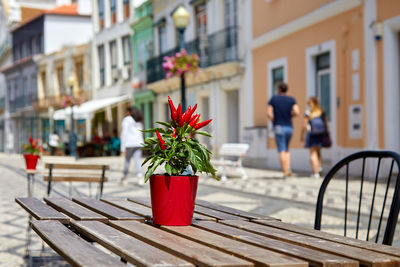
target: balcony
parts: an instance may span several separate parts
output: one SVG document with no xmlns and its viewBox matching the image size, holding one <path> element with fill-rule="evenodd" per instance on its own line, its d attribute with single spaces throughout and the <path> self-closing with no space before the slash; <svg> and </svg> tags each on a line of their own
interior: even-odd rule
<svg viewBox="0 0 400 267">
<path fill-rule="evenodd" d="M 185 47 L 188 53 L 195 53 L 200 56 L 199 68 L 205 68 L 227 62 L 238 60 L 238 26 L 233 26 L 207 36 L 201 37 L 185 44 Z M 165 78 L 165 73 L 162 67 L 163 58 L 166 56 L 171 56 L 180 50 L 177 47 L 147 61 L 147 82 L 150 83 L 158 81 Z"/>
<path fill-rule="evenodd" d="M 10 100 L 10 112 L 15 112 L 19 109 L 23 109 L 24 108 L 33 106 L 33 104 L 36 100 L 37 99 L 37 95 L 35 94 L 26 94 L 28 95 L 17 97 L 16 99 L 12 100 Z"/>
</svg>

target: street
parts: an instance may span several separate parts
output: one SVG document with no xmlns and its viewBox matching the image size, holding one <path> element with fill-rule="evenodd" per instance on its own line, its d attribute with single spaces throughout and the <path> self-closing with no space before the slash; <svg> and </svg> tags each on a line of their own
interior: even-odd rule
<svg viewBox="0 0 400 267">
<path fill-rule="evenodd" d="M 218 182 L 211 178 L 201 176 L 197 195 L 198 199 L 210 201 L 242 210 L 249 211 L 278 218 L 283 221 L 312 228 L 314 223 L 315 202 L 322 179 L 309 178 L 298 175 L 284 179 L 280 178 L 281 173 L 276 171 L 252 169 L 246 169 L 249 179 L 245 180 L 233 177 L 224 182 Z M 27 235 L 28 215 L 14 200 L 14 198 L 27 196 L 27 181 L 24 169 L 24 161 L 21 155 L 0 154 L 0 170 L 2 174 L 0 178 L 0 266 L 26 266 L 25 257 Z M 123 159 L 119 157 L 106 157 L 102 158 L 87 158 L 79 161 L 102 163 L 106 162 L 111 165 L 110 180 L 105 185 L 103 197 L 112 197 L 123 198 L 133 196 L 149 196 L 148 184 L 140 186 L 137 179 L 131 174 L 128 178 L 128 183 L 122 186 L 119 182 L 122 173 Z M 324 230 L 343 235 L 343 198 L 338 195 L 342 181 L 332 184 L 333 191 L 326 196 L 329 208 L 324 210 L 329 214 L 323 218 L 322 225 L 328 225 Z M 30 232 L 32 240 L 29 248 L 33 257 L 34 262 L 38 263 L 45 258 L 49 262 L 56 263 L 58 258 L 47 246 L 42 253 L 42 243 L 35 233 Z M 40 198 L 44 197 L 46 186 L 40 175 L 36 175 L 33 196 Z M 56 183 L 53 188 L 52 197 L 68 196 L 69 188 L 68 183 Z M 89 189 L 86 183 L 79 184 L 75 183 L 71 196 L 89 196 Z M 400 247 L 399 228 L 398 227 L 393 245 Z M 361 237 L 366 227 L 366 222 L 361 219 Z M 355 218 L 350 217 L 349 228 L 355 226 Z M 367 193 L 373 184 L 366 183 L 364 189 Z M 92 185 L 92 196 L 96 195 L 97 185 Z M 358 202 L 354 201 L 350 203 L 349 209 L 355 208 Z M 62 261 L 56 266 L 63 266 Z M 378 185 L 378 201 L 380 194 Z M 233 168 L 230 173 L 235 174 Z M 350 192 L 354 186 L 350 185 Z M 39 168 L 43 166 L 39 162 Z M 130 169 L 133 170 L 133 162 Z M 45 256 L 41 258 L 37 256 Z"/>
</svg>

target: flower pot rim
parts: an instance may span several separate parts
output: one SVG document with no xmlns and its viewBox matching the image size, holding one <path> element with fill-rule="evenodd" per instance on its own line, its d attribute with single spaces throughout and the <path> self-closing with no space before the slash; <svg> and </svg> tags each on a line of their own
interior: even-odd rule
<svg viewBox="0 0 400 267">
<path fill-rule="evenodd" d="M 165 174 L 153 174 L 149 177 L 155 176 L 159 176 L 166 177 L 166 176 L 173 177 L 200 177 L 197 175 L 193 175 L 189 174 L 185 175 L 170 175 L 167 173 L 163 173 Z"/>
<path fill-rule="evenodd" d="M 23 155 L 37 156 L 39 157 L 42 155 L 38 154 L 24 153 Z"/>
</svg>

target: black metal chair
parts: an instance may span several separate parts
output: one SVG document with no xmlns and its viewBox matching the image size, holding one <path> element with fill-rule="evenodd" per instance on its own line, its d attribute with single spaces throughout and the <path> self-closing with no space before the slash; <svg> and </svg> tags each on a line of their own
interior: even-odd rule
<svg viewBox="0 0 400 267">
<path fill-rule="evenodd" d="M 324 195 L 330 181 L 345 167 L 344 175 L 345 181 L 345 189 L 344 226 L 344 236 L 347 236 L 347 222 L 349 215 L 348 207 L 349 195 L 349 179 L 354 180 L 354 178 L 360 181 L 360 189 L 359 194 L 355 238 L 359 239 L 359 234 L 361 207 L 366 201 L 363 195 L 363 188 L 366 171 L 366 160 L 371 158 L 377 161 L 376 168 L 372 169 L 372 164 L 367 164 L 369 170 L 375 173 L 373 192 L 371 198 L 369 214 L 366 215 L 368 220 L 368 226 L 366 234 L 366 240 L 370 241 L 371 222 L 373 217 L 374 207 L 376 200 L 376 193 L 378 184 L 378 179 L 383 180 L 386 178 L 385 193 L 382 202 L 382 207 L 378 206 L 379 217 L 374 216 L 374 218 L 379 218 L 374 242 L 378 244 L 379 235 L 382 225 L 386 203 L 388 199 L 388 190 L 393 191 L 393 196 L 391 200 L 389 214 L 386 221 L 386 227 L 383 238 L 382 244 L 392 245 L 394 235 L 400 207 L 400 157 L 397 153 L 389 151 L 361 151 L 348 156 L 341 160 L 333 167 L 330 170 L 322 182 L 319 192 L 316 207 L 316 211 L 314 229 L 321 230 L 321 221 L 323 206 Z M 349 175 L 349 167 L 351 162 L 354 166 L 358 160 L 362 160 L 362 164 L 360 176 Z M 384 178 L 380 172 L 382 168 L 382 160 L 385 160 L 386 165 L 390 168 Z M 397 174 L 394 176 L 396 180 L 392 180 L 392 177 L 395 163 L 397 166 Z M 394 188 L 389 189 L 391 184 L 395 183 Z"/>
</svg>

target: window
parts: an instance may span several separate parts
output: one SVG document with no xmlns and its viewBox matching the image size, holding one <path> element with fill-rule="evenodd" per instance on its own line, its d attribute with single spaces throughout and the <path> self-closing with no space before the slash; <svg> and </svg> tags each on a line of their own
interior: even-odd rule
<svg viewBox="0 0 400 267">
<path fill-rule="evenodd" d="M 42 42 L 42 38 L 43 36 L 41 32 L 37 37 L 36 41 L 37 43 L 37 49 L 36 53 L 41 53 L 43 51 Z"/>
<path fill-rule="evenodd" d="M 122 39 L 123 47 L 123 51 L 124 65 L 127 65 L 131 63 L 131 47 L 130 36 L 124 36 Z"/>
<path fill-rule="evenodd" d="M 163 23 L 158 26 L 159 41 L 159 53 L 162 54 L 166 52 L 167 52 L 167 38 L 166 29 L 166 25 L 167 24 Z"/>
<path fill-rule="evenodd" d="M 100 29 L 104 27 L 104 0 L 98 0 L 98 4 L 99 18 L 99 25 Z"/>
<path fill-rule="evenodd" d="M 117 62 L 117 53 L 116 42 L 115 40 L 111 42 L 110 43 L 110 52 L 111 64 L 111 68 L 112 82 L 115 83 L 118 81 L 118 77 Z"/>
<path fill-rule="evenodd" d="M 283 57 L 270 61 L 267 66 L 268 70 L 267 74 L 268 78 L 268 101 L 274 94 L 275 96 L 278 92 L 278 85 L 283 82 L 288 83 L 287 79 L 288 75 L 287 73 L 288 65 L 288 61 L 286 57 Z"/>
<path fill-rule="evenodd" d="M 46 76 L 46 72 L 44 70 L 41 74 L 40 80 L 41 78 L 41 84 L 43 91 L 43 92 L 45 96 L 46 97 L 48 93 L 47 90 Z"/>
<path fill-rule="evenodd" d="M 124 13 L 124 17 L 125 19 L 129 19 L 130 13 L 130 7 L 129 0 L 125 0 L 123 1 Z"/>
<path fill-rule="evenodd" d="M 75 67 L 76 73 L 77 74 L 75 74 L 78 80 L 78 85 L 81 90 L 84 84 L 84 78 L 83 67 L 83 63 L 81 62 L 78 63 L 76 63 Z"/>
<path fill-rule="evenodd" d="M 198 39 L 199 43 L 199 47 L 200 65 L 204 65 L 208 61 L 207 54 L 208 39 L 207 32 L 207 20 L 206 3 L 204 0 L 197 5 L 195 7 L 196 30 L 196 36 Z"/>
<path fill-rule="evenodd" d="M 20 60 L 19 59 L 19 50 L 17 45 L 13 46 L 13 57 L 14 61 Z"/>
<path fill-rule="evenodd" d="M 316 73 L 317 71 L 316 79 L 317 77 L 316 86 L 317 84 L 316 91 L 316 95 L 320 101 L 321 107 L 325 112 L 329 121 L 331 117 L 330 96 L 330 52 L 319 55 L 317 55 L 316 60 Z"/>
<path fill-rule="evenodd" d="M 64 80 L 64 72 L 62 67 L 56 70 L 57 75 L 58 87 L 60 94 L 62 95 L 66 93 Z"/>
<path fill-rule="evenodd" d="M 225 26 L 226 28 L 236 26 L 237 24 L 237 0 L 225 0 L 224 7 L 225 5 Z"/>
<path fill-rule="evenodd" d="M 99 47 L 98 45 L 98 50 L 99 64 L 99 68 L 100 86 L 104 86 L 105 84 L 105 64 L 104 45 L 100 45 Z"/>
<path fill-rule="evenodd" d="M 27 50 L 27 55 L 29 56 L 34 54 L 33 47 L 33 37 L 30 37 L 29 40 L 27 49 L 28 51 Z"/>
<path fill-rule="evenodd" d="M 117 68 L 117 55 L 116 42 L 115 40 L 111 42 L 110 43 L 110 53 L 111 63 L 111 67 L 112 69 Z"/>
<path fill-rule="evenodd" d="M 278 87 L 280 83 L 284 82 L 284 68 L 282 67 L 279 67 L 272 69 L 272 77 L 273 91 L 273 95 L 277 94 L 278 92 Z"/>
<path fill-rule="evenodd" d="M 110 0 L 111 14 L 111 23 L 114 24 L 116 23 L 116 0 Z"/>
</svg>

